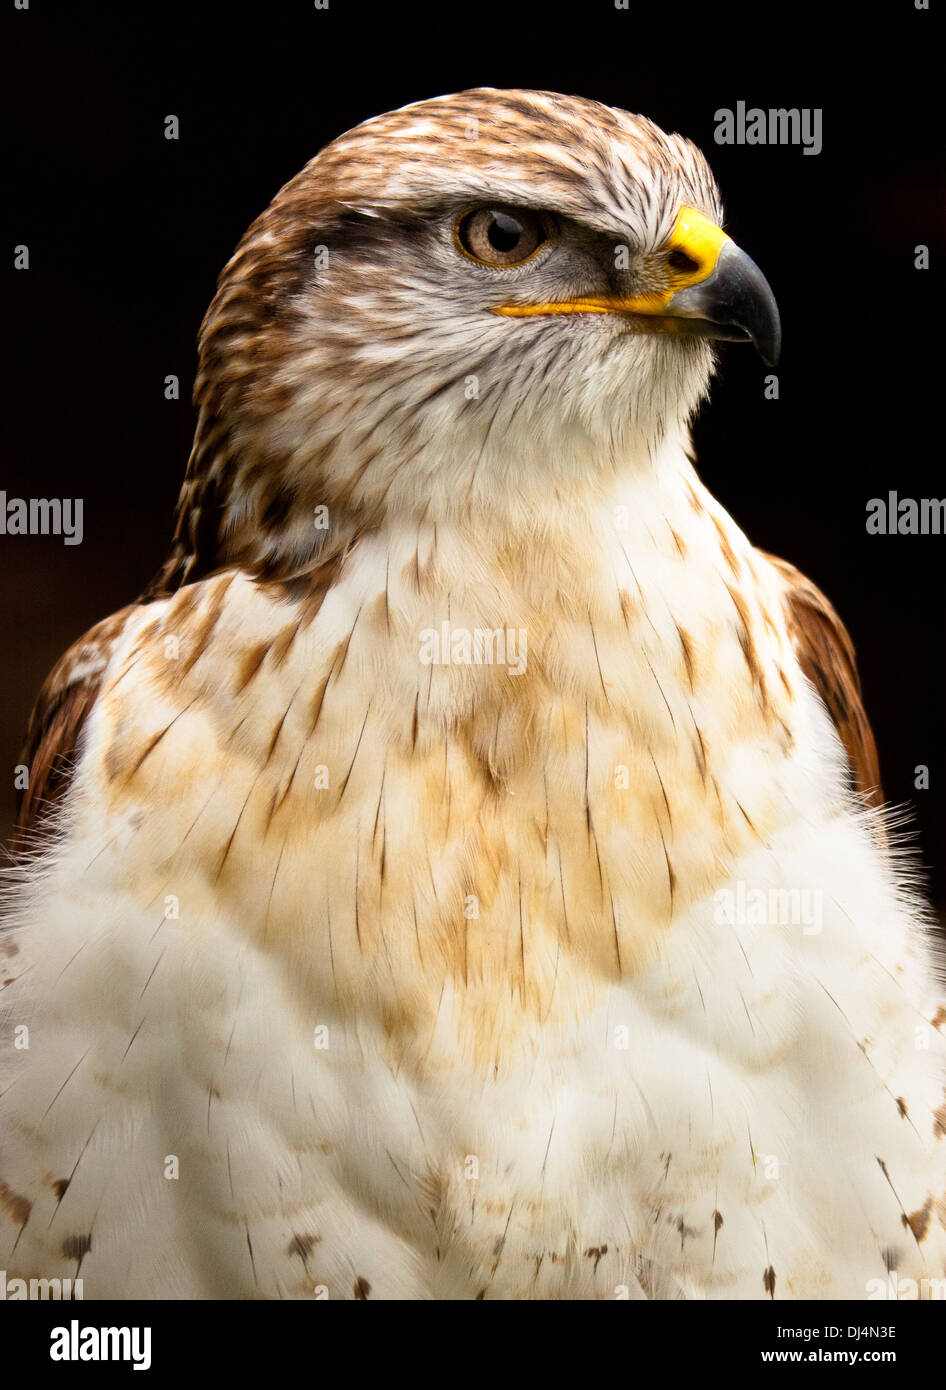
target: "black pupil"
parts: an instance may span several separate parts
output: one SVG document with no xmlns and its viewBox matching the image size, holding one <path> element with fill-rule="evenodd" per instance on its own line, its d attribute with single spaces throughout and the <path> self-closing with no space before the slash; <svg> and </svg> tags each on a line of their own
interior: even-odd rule
<svg viewBox="0 0 946 1390">
<path fill-rule="evenodd" d="M 506 253 L 515 249 L 523 234 L 522 224 L 513 217 L 505 212 L 493 212 L 487 235 L 491 245 L 497 252 Z"/>
</svg>

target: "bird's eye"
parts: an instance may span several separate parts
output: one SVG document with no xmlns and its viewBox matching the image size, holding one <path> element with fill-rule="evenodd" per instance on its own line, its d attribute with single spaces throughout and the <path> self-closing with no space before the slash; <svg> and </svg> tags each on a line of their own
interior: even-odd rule
<svg viewBox="0 0 946 1390">
<path fill-rule="evenodd" d="M 470 258 L 494 267 L 510 267 L 519 265 L 530 258 L 549 237 L 540 215 L 526 209 L 509 207 L 483 207 L 462 214 L 456 225 L 455 236 L 459 248 Z"/>
</svg>

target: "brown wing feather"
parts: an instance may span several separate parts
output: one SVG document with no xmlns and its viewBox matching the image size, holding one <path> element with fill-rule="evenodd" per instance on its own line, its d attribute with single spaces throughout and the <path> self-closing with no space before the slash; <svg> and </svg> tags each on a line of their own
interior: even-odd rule
<svg viewBox="0 0 946 1390">
<path fill-rule="evenodd" d="M 96 625 L 61 657 L 42 686 L 30 716 L 25 746 L 19 760 L 29 768 L 29 786 L 18 793 L 16 822 L 17 840 L 47 817 L 60 801 L 72 778 L 77 747 L 84 723 L 96 700 L 104 671 L 115 645 L 136 605 L 130 605 Z"/>
<path fill-rule="evenodd" d="M 853 642 L 831 603 L 817 587 L 791 564 L 762 552 L 784 580 L 786 610 L 796 654 L 803 671 L 818 691 L 835 726 L 847 754 L 854 784 L 872 806 L 880 806 L 884 802 L 875 741 L 864 708 Z"/>
</svg>

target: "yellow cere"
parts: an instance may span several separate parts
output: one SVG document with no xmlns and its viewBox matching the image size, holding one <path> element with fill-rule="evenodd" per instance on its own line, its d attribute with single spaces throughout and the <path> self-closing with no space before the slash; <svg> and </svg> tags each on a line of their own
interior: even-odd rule
<svg viewBox="0 0 946 1390">
<path fill-rule="evenodd" d="M 680 251 L 695 263 L 692 269 L 680 269 L 667 264 L 667 284 L 663 290 L 647 292 L 633 298 L 589 297 L 560 302 L 532 304 L 507 304 L 496 306 L 494 312 L 507 316 L 518 317 L 551 314 L 620 312 L 659 315 L 666 312 L 670 299 L 678 291 L 701 282 L 711 275 L 716 266 L 722 247 L 731 238 L 715 224 L 696 210 L 685 205 L 680 208 L 676 222 L 665 247 L 667 252 Z"/>
<path fill-rule="evenodd" d="M 667 244 L 668 250 L 682 252 L 697 264 L 692 271 L 680 271 L 670 266 L 671 277 L 669 288 L 671 293 L 702 281 L 714 271 L 723 245 L 731 238 L 714 223 L 697 211 L 684 205 L 680 210 L 673 230 Z"/>
</svg>

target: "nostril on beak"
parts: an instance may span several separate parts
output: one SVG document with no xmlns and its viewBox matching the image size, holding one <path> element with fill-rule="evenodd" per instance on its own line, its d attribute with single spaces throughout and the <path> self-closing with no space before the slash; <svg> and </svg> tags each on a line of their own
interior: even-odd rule
<svg viewBox="0 0 946 1390">
<path fill-rule="evenodd" d="M 685 273 L 691 273 L 699 269 L 699 262 L 680 249 L 675 249 L 668 255 L 667 260 L 669 266 L 675 270 Z"/>
</svg>

